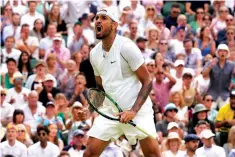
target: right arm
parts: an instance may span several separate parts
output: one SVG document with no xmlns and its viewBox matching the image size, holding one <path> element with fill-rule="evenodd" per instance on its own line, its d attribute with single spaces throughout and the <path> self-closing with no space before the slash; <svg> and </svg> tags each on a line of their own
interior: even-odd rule
<svg viewBox="0 0 235 157">
<path fill-rule="evenodd" d="M 102 90 L 104 90 L 102 84 L 102 80 L 100 76 L 95 76 L 95 80 L 97 85 L 97 89 L 98 88 Z"/>
<path fill-rule="evenodd" d="M 191 3 L 190 2 L 186 2 L 185 4 L 185 8 L 186 12 L 190 14 L 191 15 L 195 15 L 195 12 L 191 10 Z"/>
</svg>

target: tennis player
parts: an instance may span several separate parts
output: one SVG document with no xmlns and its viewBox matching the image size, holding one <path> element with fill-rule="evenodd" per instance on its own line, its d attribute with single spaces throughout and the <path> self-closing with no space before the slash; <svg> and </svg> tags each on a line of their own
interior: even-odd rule
<svg viewBox="0 0 235 157">
<path fill-rule="evenodd" d="M 90 53 L 90 61 L 94 70 L 96 81 L 99 87 L 112 97 L 124 111 L 116 116 L 120 116 L 120 122 L 110 120 L 100 116 L 96 118 L 92 127 L 88 133 L 89 138 L 87 148 L 84 153 L 84 157 L 98 157 L 107 146 L 111 140 L 117 139 L 124 134 L 128 140 L 130 144 L 135 144 L 138 138 L 145 157 L 160 157 L 160 155 L 155 127 L 154 123 L 152 105 L 150 98 L 148 96 L 151 90 L 152 84 L 150 76 L 144 63 L 144 59 L 140 51 L 134 42 L 127 38 L 117 35 L 118 19 L 116 14 L 108 8 L 100 9 L 95 18 L 95 28 L 96 38 L 101 40 L 92 50 Z M 137 125 L 153 135 L 157 139 L 153 139 L 147 136 L 134 127 L 126 123 L 131 120 L 133 120 Z"/>
</svg>

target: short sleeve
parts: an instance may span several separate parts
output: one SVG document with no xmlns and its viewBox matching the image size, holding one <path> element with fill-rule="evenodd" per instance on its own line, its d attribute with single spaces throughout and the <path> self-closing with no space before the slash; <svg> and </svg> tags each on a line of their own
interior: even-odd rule
<svg viewBox="0 0 235 157">
<path fill-rule="evenodd" d="M 130 41 L 124 43 L 121 49 L 121 54 L 127 62 L 129 65 L 132 71 L 136 71 L 144 62 L 144 59 L 142 54 L 140 50 L 134 42 Z"/>
</svg>

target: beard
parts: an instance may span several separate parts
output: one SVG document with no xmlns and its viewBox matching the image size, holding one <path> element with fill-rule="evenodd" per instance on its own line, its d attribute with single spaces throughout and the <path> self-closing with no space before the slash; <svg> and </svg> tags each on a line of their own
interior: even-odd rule
<svg viewBox="0 0 235 157">
<path fill-rule="evenodd" d="M 110 35 L 112 31 L 112 27 L 110 26 L 109 28 L 101 30 L 102 31 L 98 32 L 97 31 L 96 29 L 96 39 L 102 40 L 103 39 L 104 39 Z"/>
<path fill-rule="evenodd" d="M 234 103 L 230 105 L 231 109 L 235 111 L 235 104 Z"/>
</svg>

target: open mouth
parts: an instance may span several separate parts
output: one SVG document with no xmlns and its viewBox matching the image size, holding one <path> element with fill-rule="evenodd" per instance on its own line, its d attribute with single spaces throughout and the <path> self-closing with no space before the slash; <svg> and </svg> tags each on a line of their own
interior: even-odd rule
<svg viewBox="0 0 235 157">
<path fill-rule="evenodd" d="M 100 33 L 102 29 L 102 27 L 101 26 L 97 26 L 96 29 L 97 32 Z"/>
</svg>

